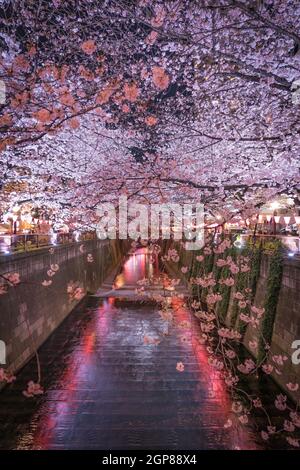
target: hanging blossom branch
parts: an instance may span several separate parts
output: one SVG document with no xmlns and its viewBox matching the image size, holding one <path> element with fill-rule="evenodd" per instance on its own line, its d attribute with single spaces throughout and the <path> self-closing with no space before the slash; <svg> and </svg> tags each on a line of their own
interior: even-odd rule
<svg viewBox="0 0 300 470">
<path fill-rule="evenodd" d="M 37 10 L 30 5 L 6 0 L 0 13 L 3 26 L 1 34 L 2 56 L 0 63 L 0 79 L 6 84 L 6 98 L 0 109 L 1 149 L 0 170 L 2 174 L 3 209 L 19 199 L 18 188 L 31 187 L 23 199 L 51 201 L 56 198 L 51 188 L 56 187 L 58 204 L 68 217 L 75 206 L 83 211 L 90 196 L 88 181 L 95 181 L 100 174 L 114 176 L 116 184 L 111 191 L 130 186 L 135 175 L 146 179 L 140 187 L 143 198 L 150 178 L 160 174 L 165 184 L 158 194 L 152 186 L 153 197 L 158 199 L 170 193 L 174 181 L 180 181 L 184 170 L 189 191 L 183 190 L 183 196 L 192 199 L 202 196 L 211 205 L 222 199 L 228 191 L 240 189 L 256 204 L 256 186 L 262 189 L 261 198 L 270 197 L 270 188 L 287 189 L 299 182 L 299 107 L 292 103 L 292 84 L 298 79 L 297 56 L 290 55 L 291 42 L 298 40 L 297 26 L 300 13 L 291 0 L 263 5 L 258 9 L 251 8 L 243 2 L 220 1 L 217 5 L 202 1 L 181 3 L 177 2 L 108 2 L 104 9 L 98 2 L 77 2 L 72 7 L 58 0 L 40 4 Z M 100 200 L 109 189 L 103 178 L 96 191 L 95 200 Z M 237 25 L 235 40 L 231 40 L 232 25 Z M 214 197 L 204 193 L 218 187 Z"/>
<path fill-rule="evenodd" d="M 235 260 L 232 254 L 232 244 L 229 239 L 225 239 L 216 245 L 210 238 L 206 242 L 201 254 L 196 256 L 196 262 L 198 266 L 198 276 L 193 278 L 189 267 L 181 266 L 181 278 L 171 278 L 169 264 L 181 264 L 181 253 L 175 248 L 169 248 L 167 253 L 161 257 L 165 266 L 166 277 L 158 279 L 144 279 L 139 282 L 140 286 L 137 291 L 141 295 L 151 296 L 147 290 L 152 283 L 157 284 L 162 282 L 166 289 L 164 296 L 155 294 L 152 298 L 161 303 L 160 317 L 167 323 L 172 322 L 174 313 L 170 307 L 170 298 L 181 298 L 184 294 L 177 293 L 177 286 L 183 281 L 190 292 L 190 296 L 187 300 L 190 308 L 199 321 L 202 332 L 198 339 L 200 345 L 205 346 L 209 355 L 208 364 L 222 377 L 232 399 L 232 406 L 231 413 L 224 425 L 225 429 L 248 425 L 250 421 L 255 423 L 255 416 L 262 413 L 266 419 L 265 427 L 260 428 L 260 434 L 263 441 L 267 441 L 281 437 L 291 446 L 298 448 L 300 444 L 299 436 L 300 418 L 298 411 L 299 401 L 294 405 L 290 402 L 285 394 L 279 393 L 273 397 L 274 410 L 284 412 L 280 422 L 273 423 L 272 410 L 268 411 L 264 397 L 256 393 L 251 393 L 247 387 L 247 378 L 252 377 L 258 381 L 261 373 L 268 376 L 272 373 L 281 375 L 284 365 L 288 358 L 283 355 L 275 355 L 270 353 L 270 345 L 263 336 L 259 327 L 265 313 L 264 307 L 254 305 L 252 292 L 249 286 L 249 279 L 250 267 L 253 260 L 247 255 L 239 254 Z M 237 307 L 237 326 L 229 327 L 225 326 L 220 316 L 220 305 L 225 294 L 220 293 L 223 287 L 230 289 L 235 288 L 233 297 Z M 257 339 L 249 339 L 249 348 L 254 352 L 258 347 L 259 342 L 264 344 L 264 355 L 256 362 L 249 356 L 242 360 L 237 356 L 243 343 L 242 333 L 248 325 L 257 333 Z M 299 390 L 299 384 L 291 381 L 285 385 L 292 392 Z M 205 266 L 206 260 L 213 256 L 214 262 L 211 270 L 207 272 Z M 243 288 L 239 283 L 237 277 L 242 273 L 246 280 Z M 176 367 L 179 372 L 184 372 L 184 362 L 179 362 Z M 159 344 L 163 339 L 163 335 L 152 342 L 146 344 Z M 222 269 L 221 277 L 216 277 L 216 268 Z M 191 324 L 185 326 L 187 334 L 191 334 Z M 160 246 L 157 251 L 154 244 L 153 253 L 160 252 Z M 193 287 L 197 287 L 196 296 Z"/>
</svg>

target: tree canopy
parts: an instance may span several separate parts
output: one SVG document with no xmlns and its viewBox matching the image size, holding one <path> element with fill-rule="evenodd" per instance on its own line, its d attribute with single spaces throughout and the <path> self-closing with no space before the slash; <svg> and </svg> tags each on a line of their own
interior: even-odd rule
<svg viewBox="0 0 300 470">
<path fill-rule="evenodd" d="M 255 211 L 256 206 L 281 193 L 297 194 L 299 186 L 299 165 L 300 99 L 297 88 L 300 75 L 300 3 L 293 0 L 160 0 L 1 0 L 0 5 L 0 84 L 6 89 L 5 98 L 0 106 L 0 133 L 1 210 L 14 203 L 25 201 L 56 206 L 67 217 L 93 223 L 96 205 L 103 200 L 114 200 L 120 193 L 144 201 L 203 201 L 209 209 L 225 218 L 238 211 L 248 215 Z"/>
</svg>

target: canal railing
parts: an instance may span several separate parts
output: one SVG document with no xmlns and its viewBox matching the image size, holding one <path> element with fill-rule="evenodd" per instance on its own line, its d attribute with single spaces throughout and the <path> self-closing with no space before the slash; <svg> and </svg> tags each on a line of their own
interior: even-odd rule
<svg viewBox="0 0 300 470">
<path fill-rule="evenodd" d="M 4 234 L 0 235 L 0 254 L 9 254 L 23 252 L 28 252 L 42 248 L 73 243 L 94 239 L 96 238 L 96 232 L 86 232 L 84 233 L 74 232 L 72 233 L 64 233 L 42 234 L 22 234 L 12 235 Z"/>
<path fill-rule="evenodd" d="M 241 241 L 241 245 L 246 244 L 247 240 L 251 239 L 259 240 L 262 244 L 263 247 L 265 247 L 271 242 L 275 240 L 280 240 L 283 245 L 287 250 L 287 256 L 293 257 L 296 256 L 297 258 L 300 257 L 300 236 L 294 236 L 261 234 L 256 234 L 255 236 L 252 234 L 242 234 L 237 238 Z"/>
</svg>

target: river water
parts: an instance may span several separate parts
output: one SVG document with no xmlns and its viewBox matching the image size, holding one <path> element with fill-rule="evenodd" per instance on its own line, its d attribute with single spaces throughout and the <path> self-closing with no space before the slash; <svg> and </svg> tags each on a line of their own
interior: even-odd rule
<svg viewBox="0 0 300 470">
<path fill-rule="evenodd" d="M 256 434 L 250 427 L 240 431 L 223 428 L 231 408 L 231 400 L 218 373 L 209 366 L 207 349 L 198 340 L 200 333 L 198 324 L 184 304 L 184 300 L 180 295 L 169 299 L 173 320 L 169 321 L 162 318 L 157 303 L 150 299 L 141 300 L 136 297 L 135 289 L 139 280 L 149 276 L 159 278 L 161 274 L 158 261 L 143 248 L 128 257 L 114 282 L 115 289 L 105 296 L 106 285 L 99 290 L 101 297 L 90 297 L 69 316 L 40 349 L 39 353 L 42 369 L 42 383 L 46 393 L 36 398 L 26 398 L 21 394 L 29 379 L 36 380 L 36 363 L 32 359 L 20 373 L 16 382 L 0 394 L 0 421 L 1 429 L 0 448 L 9 449 L 257 449 Z M 176 370 L 177 362 L 183 362 L 184 368 L 183 372 Z"/>
</svg>

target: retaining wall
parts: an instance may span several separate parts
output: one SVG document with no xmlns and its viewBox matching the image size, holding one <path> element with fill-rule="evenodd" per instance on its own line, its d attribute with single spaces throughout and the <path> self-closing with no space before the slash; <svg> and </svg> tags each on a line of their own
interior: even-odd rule
<svg viewBox="0 0 300 470">
<path fill-rule="evenodd" d="M 120 260 L 122 256 L 121 244 L 114 241 L 104 240 L 90 240 L 80 243 L 76 243 L 54 247 L 53 253 L 47 248 L 25 253 L 14 254 L 0 257 L 0 275 L 5 276 L 9 273 L 18 273 L 20 277 L 20 283 L 14 286 L 10 286 L 5 294 L 0 295 L 0 339 L 6 346 L 6 363 L 4 367 L 14 372 L 21 368 L 34 353 L 35 349 L 44 342 L 80 301 L 78 289 L 82 289 L 82 293 L 95 292 L 99 287 L 104 279 Z M 58 265 L 59 269 L 52 278 L 47 272 L 51 265 Z M 47 287 L 42 285 L 43 280 L 51 280 L 52 284 Z M 4 281 L 0 277 L 0 283 Z"/>
</svg>

